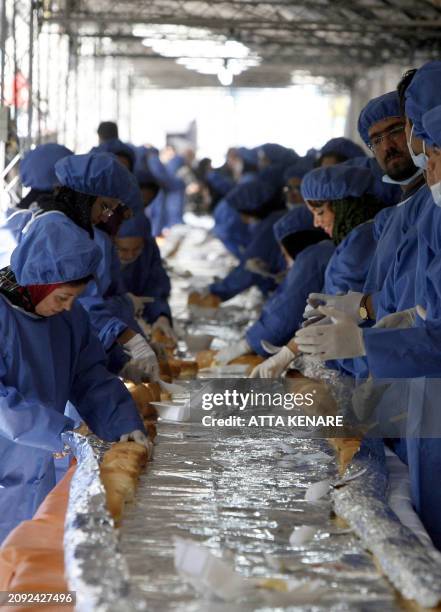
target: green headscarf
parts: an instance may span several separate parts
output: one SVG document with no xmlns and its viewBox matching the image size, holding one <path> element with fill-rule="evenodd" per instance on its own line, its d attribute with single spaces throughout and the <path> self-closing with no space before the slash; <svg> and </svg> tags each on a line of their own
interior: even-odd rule
<svg viewBox="0 0 441 612">
<path fill-rule="evenodd" d="M 330 206 L 335 215 L 333 229 L 333 241 L 338 245 L 349 233 L 353 229 L 359 225 L 369 220 L 374 218 L 379 211 L 387 206 L 371 194 L 365 194 L 358 198 L 352 197 L 331 201 Z"/>
</svg>

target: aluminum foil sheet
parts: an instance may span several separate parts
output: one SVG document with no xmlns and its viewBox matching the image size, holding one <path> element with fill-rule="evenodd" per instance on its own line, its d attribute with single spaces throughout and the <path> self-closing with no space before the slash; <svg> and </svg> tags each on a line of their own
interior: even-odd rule
<svg viewBox="0 0 441 612">
<path fill-rule="evenodd" d="M 382 440 L 367 439 L 347 470 L 347 474 L 361 473 L 360 477 L 350 481 L 343 487 L 335 490 L 333 497 L 336 514 L 347 520 L 364 544 L 376 557 L 385 574 L 396 588 L 405 598 L 415 600 L 422 606 L 431 607 L 441 601 L 441 556 L 434 559 L 429 552 L 412 532 L 400 522 L 387 503 L 387 493 L 388 477 Z M 332 392 L 338 399 L 340 408 L 350 410 L 351 396 L 353 386 L 350 379 L 343 377 L 337 372 L 326 368 L 322 362 L 303 356 L 296 360 L 294 365 L 307 376 L 323 380 L 329 384 Z"/>
<path fill-rule="evenodd" d="M 399 609 L 392 587 L 378 572 L 366 550 L 366 536 L 373 539 L 376 554 L 394 584 L 408 596 L 414 596 L 414 590 L 426 601 L 432 601 L 436 575 L 431 564 L 418 554 L 411 557 L 406 576 L 412 571 L 418 575 L 426 562 L 426 580 L 414 578 L 404 586 L 397 575 L 398 550 L 403 558 L 402 542 L 407 539 L 407 546 L 416 546 L 384 505 L 385 475 L 367 455 L 362 466 L 369 465 L 365 478 L 360 477 L 315 503 L 304 501 L 305 491 L 310 484 L 326 479 L 336 480 L 338 476 L 333 454 L 325 440 L 294 437 L 289 429 L 205 427 L 197 423 L 159 423 L 154 459 L 142 475 L 134 503 L 126 506 L 121 528 L 116 531 L 106 509 L 104 492 L 99 476 L 98 464 L 103 447 L 97 442 L 73 434 L 69 440 L 79 462 L 72 483 L 65 532 L 66 569 L 69 588 L 77 592 L 77 608 L 82 611 L 145 610 L 156 612 L 272 612 L 361 610 L 386 612 Z M 229 310 L 223 307 L 221 319 L 202 321 L 188 316 L 186 298 L 191 281 L 186 270 L 208 282 L 217 271 L 225 273 L 235 262 L 230 258 L 219 261 L 221 248 L 215 249 L 205 229 L 180 228 L 173 238 L 180 256 L 169 261 L 175 269 L 172 299 L 174 313 L 190 333 L 211 333 L 226 343 L 236 341 L 250 321 L 257 317 L 258 308 L 251 314 L 248 296 L 240 296 Z M 210 600 L 199 593 L 176 572 L 174 565 L 174 536 L 189 538 L 207 546 L 249 581 L 268 579 L 298 580 L 317 585 L 317 590 L 301 603 L 289 593 L 255 587 L 237 603 Z M 296 366 L 308 376 L 328 381 L 340 407 L 348 400 L 348 388 L 338 375 L 320 364 L 301 359 Z M 293 527 L 310 524 L 318 530 L 313 540 L 304 545 L 290 546 L 289 539 Z M 348 519 L 360 539 L 334 521 L 333 502 L 341 515 Z M 358 514 L 349 508 L 359 501 L 363 487 L 370 504 Z M 392 552 L 386 552 L 386 535 Z M 379 528 L 383 538 L 372 535 Z M 371 492 L 378 488 L 376 499 Z"/>
<path fill-rule="evenodd" d="M 387 474 L 381 440 L 367 440 L 352 462 L 350 470 L 354 471 L 365 470 L 360 477 L 350 481 L 344 486 L 334 490 L 333 495 L 335 510 L 338 515 L 346 519 L 365 545 L 376 557 L 383 571 L 397 589 L 405 598 L 414 600 L 424 607 L 433 607 L 441 601 L 441 566 L 440 559 L 434 559 L 414 534 L 399 521 L 386 502 L 387 484 Z"/>
<path fill-rule="evenodd" d="M 77 592 L 76 610 L 83 612 L 141 611 L 147 609 L 145 603 L 138 597 L 130 583 L 127 562 L 119 550 L 117 533 L 112 520 L 106 509 L 105 492 L 99 476 L 99 459 L 108 446 L 92 436 L 88 437 L 73 433 L 64 434 L 64 441 L 69 444 L 78 462 L 78 466 L 72 479 L 65 524 L 64 544 L 65 558 L 65 569 L 69 590 Z"/>
<path fill-rule="evenodd" d="M 353 413 L 351 400 L 354 387 L 354 379 L 348 376 L 344 376 L 339 372 L 325 366 L 323 362 L 306 355 L 300 355 L 294 361 L 292 366 L 297 369 L 305 376 L 314 379 L 319 379 L 328 384 L 331 392 L 337 403 L 340 412 L 345 413 L 348 419 Z"/>
<path fill-rule="evenodd" d="M 126 509 L 121 528 L 121 547 L 128 564 L 132 581 L 142 592 L 149 611 L 208 612 L 315 610 L 398 610 L 392 589 L 379 574 L 357 538 L 339 527 L 331 517 L 331 502 L 328 498 L 312 504 L 304 500 L 305 489 L 313 482 L 337 477 L 335 462 L 326 441 L 294 438 L 291 433 L 269 428 L 240 428 L 227 430 L 194 424 L 159 424 L 154 460 L 141 479 L 135 502 Z M 288 594 L 257 588 L 238 602 L 210 601 L 199 594 L 176 573 L 173 560 L 175 536 L 190 538 L 207 546 L 217 555 L 230 562 L 237 572 L 251 580 L 270 578 L 317 581 L 321 594 L 299 606 Z M 294 527 L 303 524 L 314 525 L 318 530 L 314 540 L 302 546 L 290 546 L 289 537 Z M 319 462 L 313 458 L 319 452 L 330 458 Z"/>
</svg>

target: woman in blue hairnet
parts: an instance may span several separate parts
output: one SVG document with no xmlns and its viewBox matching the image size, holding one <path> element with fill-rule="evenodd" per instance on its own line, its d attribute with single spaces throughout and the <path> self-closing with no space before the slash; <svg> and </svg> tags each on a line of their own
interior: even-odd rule
<svg viewBox="0 0 441 612">
<path fill-rule="evenodd" d="M 105 440 L 131 439 L 148 446 L 142 422 L 131 398 L 121 381 L 106 370 L 104 352 L 96 336 L 92 333 L 87 315 L 75 301 L 97 269 L 101 255 L 99 249 L 84 232 L 63 215 L 48 213 L 34 219 L 12 255 L 11 266 L 0 271 L 0 335 L 2 339 L 0 350 L 0 541 L 21 521 L 31 517 L 54 483 L 53 453 L 63 451 L 62 433 L 72 428 L 73 422 L 64 415 L 65 405 L 70 400 L 94 433 Z"/>
<path fill-rule="evenodd" d="M 314 227 L 321 228 L 331 238 L 337 247 L 326 268 L 324 279 L 324 288 L 331 293 L 337 294 L 343 291 L 356 291 L 363 286 L 369 265 L 375 249 L 375 243 L 373 235 L 373 224 L 369 221 L 385 206 L 372 193 L 374 181 L 372 173 L 364 168 L 339 165 L 324 167 L 313 170 L 306 174 L 301 185 L 301 193 L 314 217 Z M 252 377 L 278 377 L 294 358 L 297 348 L 293 340 L 278 353 L 253 370 Z M 322 293 L 311 293 L 309 298 L 314 303 L 320 300 Z"/>
<path fill-rule="evenodd" d="M 150 205 L 146 212 L 152 224 L 152 232 L 154 236 L 160 235 L 165 228 L 170 227 L 174 224 L 182 222 L 183 202 L 183 198 L 185 194 L 185 183 L 178 177 L 169 172 L 160 159 L 158 150 L 153 147 L 142 146 L 135 148 L 135 173 L 148 171 L 160 187 L 160 191 Z"/>
<path fill-rule="evenodd" d="M 83 230 L 99 245 L 102 254 L 95 280 L 90 282 L 80 298 L 83 306 L 88 312 L 93 327 L 109 356 L 109 366 L 117 373 L 124 367 L 124 373 L 137 381 L 143 378 L 155 378 L 159 370 L 155 354 L 144 338 L 134 318 L 135 309 L 143 307 L 143 299 L 125 292 L 121 277 L 118 257 L 109 236 L 116 232 L 123 219 L 129 216 L 133 210 L 141 210 L 142 206 L 139 189 L 134 178 L 113 155 L 105 153 L 96 154 L 64 156 L 55 163 L 55 168 L 49 167 L 52 162 L 47 155 L 44 160 L 39 156 L 41 173 L 54 174 L 58 183 L 53 193 L 40 198 L 37 211 L 23 211 L 17 221 L 19 214 L 13 215 L 7 223 L 14 226 L 14 235 L 7 246 L 7 257 L 1 257 L 2 265 L 8 265 L 12 249 L 19 239 L 26 224 L 35 215 L 54 210 L 62 213 Z"/>
<path fill-rule="evenodd" d="M 144 215 L 139 213 L 130 219 L 123 222 L 114 240 L 121 264 L 121 274 L 126 290 L 138 296 L 152 298 L 151 302 L 145 303 L 140 315 L 148 323 L 152 325 L 152 330 L 159 329 L 169 338 L 175 342 L 177 339 L 172 327 L 172 320 L 170 308 L 167 301 L 170 294 L 171 287 L 169 278 L 162 265 L 159 250 L 155 240 L 151 237 L 147 220 Z"/>
<path fill-rule="evenodd" d="M 252 225 L 241 216 L 240 202 L 249 211 L 254 205 L 257 209 L 262 203 L 258 194 L 254 195 L 252 190 L 258 183 L 257 178 L 266 183 L 271 183 L 274 189 L 281 189 L 284 185 L 284 172 L 289 165 L 295 163 L 299 158 L 295 152 L 280 145 L 268 143 L 257 148 L 249 150 L 242 147 L 234 150 L 234 159 L 240 162 L 240 171 L 237 176 L 237 183 L 221 174 L 221 170 L 213 172 L 207 177 L 208 182 L 217 188 L 223 197 L 218 201 L 214 211 L 215 224 L 213 232 L 222 242 L 227 249 L 240 259 L 247 256 L 245 251 L 251 244 L 257 224 L 253 223 Z M 254 187 L 248 188 L 245 183 L 253 183 Z M 256 202 L 251 202 L 256 196 Z M 216 184 L 212 183 L 217 178 Z"/>
<path fill-rule="evenodd" d="M 28 209 L 32 204 L 37 202 L 43 196 L 51 194 L 58 181 L 57 180 L 54 169 L 56 162 L 66 156 L 73 155 L 73 151 L 62 145 L 55 143 L 47 143 L 38 146 L 27 152 L 20 163 L 19 170 L 21 183 L 30 189 L 26 196 L 16 205 L 17 209 Z"/>
<path fill-rule="evenodd" d="M 348 138 L 342 137 L 330 139 L 323 147 L 320 152 L 320 156 L 317 161 L 316 165 L 320 167 L 325 167 L 338 164 L 354 158 L 363 156 L 366 157 L 366 152 L 358 145 Z"/>
<path fill-rule="evenodd" d="M 331 240 L 326 240 L 326 233 L 313 227 L 313 217 L 305 205 L 298 204 L 275 223 L 274 233 L 287 262 L 288 274 L 265 304 L 258 320 L 249 327 L 244 338 L 237 343 L 220 351 L 215 358 L 218 363 L 227 363 L 236 358 L 252 352 L 267 357 L 271 345 L 283 345 L 291 338 L 295 330 L 301 325 L 305 302 L 311 291 L 319 291 L 322 287 L 326 266 L 335 248 Z"/>
<path fill-rule="evenodd" d="M 66 215 L 79 226 L 89 232 L 101 249 L 102 257 L 96 276 L 96 282 L 89 283 L 80 300 L 83 307 L 87 310 L 93 327 L 109 356 L 109 366 L 111 370 L 138 382 L 144 379 L 156 379 L 159 374 L 159 366 L 154 352 L 144 337 L 135 319 L 136 313 L 144 307 L 145 298 L 126 292 L 121 275 L 119 259 L 109 235 L 114 237 L 125 217 L 142 210 L 141 196 L 134 176 L 112 155 L 105 152 L 85 155 L 75 155 L 61 160 L 54 166 L 57 177 L 62 186 L 52 198 L 40 203 L 42 210 L 58 210 Z"/>
<path fill-rule="evenodd" d="M 26 196 L 14 206 L 10 207 L 6 212 L 5 219 L 0 226 L 0 269 L 8 265 L 10 261 L 10 256 L 16 245 L 22 230 L 30 218 L 29 208 L 37 206 L 39 200 L 51 194 L 58 181 L 55 174 L 54 166 L 57 161 L 68 155 L 73 155 L 72 151 L 65 147 L 56 143 L 46 143 L 28 151 L 20 162 L 19 171 L 21 183 L 30 189 Z"/>
<path fill-rule="evenodd" d="M 171 313 L 167 301 L 171 288 L 168 276 L 163 266 L 157 245 L 151 234 L 150 222 L 143 212 L 138 211 L 135 216 L 120 225 L 113 239 L 118 250 L 118 254 L 121 265 L 121 277 L 126 291 L 134 303 L 136 315 L 143 318 L 155 328 L 160 328 L 164 334 L 175 341 L 176 337 L 171 326 Z M 91 150 L 98 152 L 107 152 L 113 154 L 133 174 L 136 160 L 134 148 L 116 138 L 107 141 Z M 149 206 L 152 198 L 151 189 L 156 193 L 153 176 L 146 171 L 140 171 L 137 176 L 143 207 Z M 145 302 L 143 298 L 155 298 L 153 302 Z M 147 178 L 147 184 L 142 182 Z M 148 286 L 150 291 L 145 292 Z M 130 308 L 128 312 L 130 318 Z"/>
<path fill-rule="evenodd" d="M 237 211 L 244 222 L 255 226 L 252 230 L 252 238 L 240 257 L 240 263 L 223 279 L 210 285 L 204 293 L 200 294 L 202 301 L 209 296 L 211 301 L 213 295 L 219 302 L 228 300 L 254 285 L 265 295 L 276 288 L 277 284 L 275 279 L 285 268 L 285 263 L 279 247 L 274 237 L 273 228 L 274 224 L 286 211 L 282 193 L 283 181 L 283 167 L 274 170 L 269 168 L 261 173 L 260 178 L 237 186 L 228 196 L 228 204 Z M 259 271 L 254 266 L 255 260 L 259 260 Z"/>
</svg>

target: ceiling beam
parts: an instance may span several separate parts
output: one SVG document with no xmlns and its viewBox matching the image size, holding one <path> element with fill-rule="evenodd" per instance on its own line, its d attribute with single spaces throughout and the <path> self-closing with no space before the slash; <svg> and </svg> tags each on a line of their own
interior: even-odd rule
<svg viewBox="0 0 441 612">
<path fill-rule="evenodd" d="M 234 20 L 226 18 L 207 18 L 172 15 L 165 16 L 133 15 L 121 13 L 84 13 L 76 12 L 69 15 L 70 23 L 98 23 L 102 25 L 109 24 L 182 25 L 190 27 L 205 27 L 216 30 L 235 27 L 246 28 L 255 28 L 295 30 L 300 27 L 315 29 L 335 29 L 339 31 L 378 28 L 389 31 L 414 30 L 419 27 L 425 30 L 441 28 L 441 19 L 417 20 L 404 22 L 379 19 L 368 21 L 357 21 L 352 20 L 336 22 L 318 21 L 274 20 L 276 21 L 253 19 L 240 19 Z M 64 23 L 66 18 L 64 12 L 58 12 L 44 18 L 48 23 Z"/>
</svg>

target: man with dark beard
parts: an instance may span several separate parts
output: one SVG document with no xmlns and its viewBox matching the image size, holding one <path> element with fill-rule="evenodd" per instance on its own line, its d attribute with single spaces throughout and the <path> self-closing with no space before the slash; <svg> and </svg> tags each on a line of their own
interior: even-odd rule
<svg viewBox="0 0 441 612">
<path fill-rule="evenodd" d="M 411 71 L 405 75 L 399 85 L 398 92 L 390 92 L 370 101 L 361 112 L 358 125 L 360 135 L 373 152 L 378 163 L 385 173 L 382 181 L 400 185 L 403 193 L 403 199 L 398 205 L 383 210 L 375 218 L 375 227 L 374 234 L 377 239 L 377 247 L 367 277 L 363 292 L 346 294 L 337 298 L 333 296 L 333 306 L 348 313 L 354 321 L 378 319 L 378 301 L 390 269 L 394 264 L 396 254 L 408 231 L 413 228 L 428 198 L 429 193 L 422 171 L 414 165 L 407 146 L 405 130 L 405 118 L 402 113 L 400 101 L 415 72 Z M 310 317 L 317 315 L 316 308 L 304 315 Z M 383 311 L 382 316 L 388 313 Z M 326 306 L 326 298 L 323 300 Z"/>
</svg>

